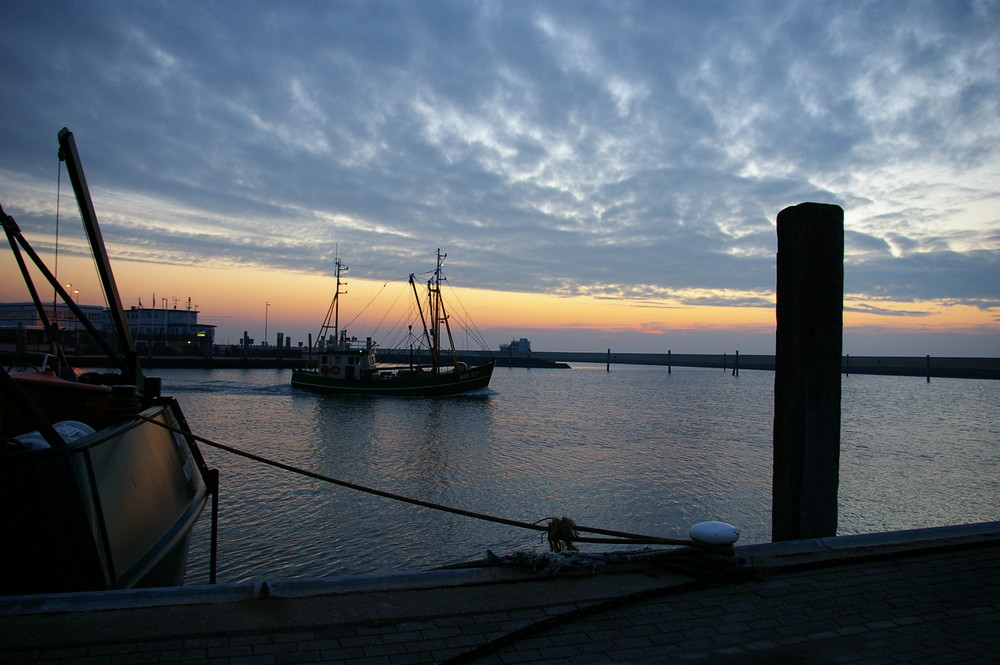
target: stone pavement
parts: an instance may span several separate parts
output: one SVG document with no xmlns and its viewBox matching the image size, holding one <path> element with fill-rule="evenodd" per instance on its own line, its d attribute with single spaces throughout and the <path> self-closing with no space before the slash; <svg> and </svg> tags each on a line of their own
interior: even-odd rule
<svg viewBox="0 0 1000 665">
<path fill-rule="evenodd" d="M 738 547 L 730 565 L 689 568 L 655 561 L 609 569 L 599 573 L 539 576 L 492 568 L 432 572 L 408 575 L 16 598 L 0 599 L 0 662 L 96 664 L 161 663 L 221 664 L 346 663 L 400 665 L 431 663 L 511 664 L 516 663 L 709 663 L 727 665 L 751 663 L 854 664 L 909 663 L 1000 663 L 1000 522 L 981 525 Z"/>
</svg>

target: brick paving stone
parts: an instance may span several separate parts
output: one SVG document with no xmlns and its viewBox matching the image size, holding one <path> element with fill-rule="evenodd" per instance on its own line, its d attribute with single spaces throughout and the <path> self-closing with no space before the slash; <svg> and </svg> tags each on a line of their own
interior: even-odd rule
<svg viewBox="0 0 1000 665">
<path fill-rule="evenodd" d="M 402 653 L 392 655 L 390 658 L 392 665 L 421 665 L 427 661 L 423 654 L 415 653 Z M 328 662 L 326 659 L 322 662 Z"/>
<path fill-rule="evenodd" d="M 599 630 L 618 630 L 622 631 L 637 626 L 643 626 L 652 623 L 660 623 L 663 619 L 651 613 L 639 615 L 618 617 L 607 617 L 599 615 L 595 617 L 592 621 L 593 626 Z"/>
<path fill-rule="evenodd" d="M 479 622 L 477 617 L 469 616 L 456 616 L 454 617 L 443 617 L 436 620 L 436 624 L 441 627 L 453 627 L 462 629 L 475 626 Z"/>
<path fill-rule="evenodd" d="M 241 665 L 275 665 L 275 659 L 273 655 L 269 654 L 267 655 L 257 655 L 241 656 L 237 661 Z"/>
<path fill-rule="evenodd" d="M 111 659 L 105 656 L 95 657 L 91 657 L 85 656 L 77 657 L 67 660 L 61 658 L 55 659 L 50 659 L 44 656 L 40 660 L 34 661 L 42 665 L 55 664 L 59 664 L 69 662 L 75 665 L 109 665 Z"/>
<path fill-rule="evenodd" d="M 313 631 L 314 637 L 325 639 L 339 639 L 347 637 L 356 637 L 358 633 L 356 626 L 346 625 L 344 626 L 329 626 Z"/>
<path fill-rule="evenodd" d="M 699 625 L 683 630 L 683 636 L 689 640 L 700 639 L 711 639 L 719 635 L 717 628 L 711 625 Z"/>
<path fill-rule="evenodd" d="M 542 662 L 551 663 L 567 659 L 576 659 L 580 654 L 576 647 L 556 645 L 544 648 L 538 650 L 541 656 Z"/>
</svg>

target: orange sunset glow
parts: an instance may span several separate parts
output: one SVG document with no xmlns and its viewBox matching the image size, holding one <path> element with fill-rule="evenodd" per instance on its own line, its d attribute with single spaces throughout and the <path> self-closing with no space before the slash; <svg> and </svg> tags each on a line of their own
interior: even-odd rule
<svg viewBox="0 0 1000 665">
<path fill-rule="evenodd" d="M 774 307 L 686 305 L 681 299 L 627 300 L 578 296 L 570 297 L 445 286 L 445 295 L 449 299 L 451 320 L 460 325 L 469 317 L 493 349 L 513 336 L 539 336 L 546 331 L 571 341 L 574 330 L 602 334 L 601 340 L 627 334 L 635 335 L 637 351 L 660 352 L 679 333 L 734 331 L 757 338 L 743 347 L 744 352 L 771 353 L 770 341 L 774 328 Z M 190 305 L 201 312 L 199 321 L 217 326 L 216 341 L 221 344 L 235 343 L 246 330 L 252 337 L 263 338 L 266 315 L 270 333 L 281 332 L 298 344 L 316 332 L 334 292 L 333 277 L 247 267 L 209 268 L 112 260 L 124 306 L 185 308 Z M 845 296 L 845 338 L 849 341 L 853 330 L 889 335 L 896 331 L 987 334 L 995 325 L 994 314 L 987 309 L 941 302 L 872 302 Z M 397 322 L 412 302 L 412 293 L 407 282 L 381 282 L 352 278 L 347 274 L 341 306 L 341 325 L 354 335 L 387 334 L 386 328 Z M 60 281 L 74 286 L 82 304 L 104 304 L 90 259 L 60 257 Z M 0 300 L 26 300 L 12 259 L 3 261 Z M 575 348 L 581 351 L 600 351 L 604 342 Z M 683 352 L 709 352 L 716 348 L 684 348 Z M 536 345 L 537 350 L 570 350 Z"/>
</svg>

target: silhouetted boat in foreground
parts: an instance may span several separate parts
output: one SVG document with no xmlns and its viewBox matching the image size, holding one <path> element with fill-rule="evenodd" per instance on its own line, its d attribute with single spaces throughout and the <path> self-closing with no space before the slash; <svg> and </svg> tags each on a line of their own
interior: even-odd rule
<svg viewBox="0 0 1000 665">
<path fill-rule="evenodd" d="M 347 269 L 338 258 L 336 262 L 336 291 L 318 337 L 315 358 L 311 358 L 309 368 L 293 370 L 291 381 L 293 387 L 320 393 L 404 396 L 432 396 L 464 393 L 488 387 L 495 364 L 494 359 L 474 367 L 457 359 L 441 289 L 443 256 L 438 249 L 436 269 L 428 282 L 426 311 L 420 301 L 414 275 L 410 274 L 409 283 L 417 302 L 423 332 L 420 338 L 425 343 L 428 356 L 426 361 L 405 364 L 383 365 L 376 361 L 376 344 L 369 338 L 362 342 L 339 329 L 339 296 L 341 292 L 341 273 Z M 445 334 L 448 339 L 448 351 L 442 352 L 442 338 Z"/>
<path fill-rule="evenodd" d="M 36 363 L 28 360 L 0 370 L 0 522 L 4 540 L 0 562 L 0 595 L 50 593 L 183 584 L 190 534 L 217 484 L 216 472 L 207 468 L 177 401 L 159 394 L 159 381 L 143 375 L 110 267 L 72 134 L 64 128 L 59 134 L 60 158 L 66 161 L 115 328 L 115 343 L 107 341 L 75 304 L 71 296 L 25 240 L 15 221 L 0 209 L 0 221 L 49 339 L 52 353 Z M 25 260 L 25 255 L 99 344 L 117 362 L 118 374 L 78 376 L 68 364 L 59 342 L 59 322 L 48 316 L 55 306 L 42 303 Z M 214 527 L 211 580 L 214 576 Z"/>
</svg>

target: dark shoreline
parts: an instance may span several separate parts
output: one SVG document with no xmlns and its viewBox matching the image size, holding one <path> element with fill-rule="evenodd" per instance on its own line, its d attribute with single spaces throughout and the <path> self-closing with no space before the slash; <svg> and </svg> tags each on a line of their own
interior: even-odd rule
<svg viewBox="0 0 1000 665">
<path fill-rule="evenodd" d="M 698 354 L 670 354 L 543 352 L 532 352 L 530 357 L 495 357 L 498 367 L 550 369 L 568 369 L 572 363 L 619 364 L 715 368 L 730 371 L 738 366 L 739 370 L 774 370 L 774 355 Z M 865 374 L 952 378 L 966 378 L 1000 380 L 1000 358 L 857 356 L 845 356 L 842 365 L 844 375 Z M 141 365 L 147 369 L 266 369 L 303 367 L 308 360 L 304 357 L 249 357 L 216 356 L 208 358 L 188 356 L 155 356 L 140 358 Z M 70 357 L 74 366 L 82 368 L 104 368 L 113 366 L 107 359 L 95 357 Z M 490 356 L 484 354 L 462 353 L 460 359 L 470 364 L 481 363 Z M 0 353 L 0 361 L 7 367 L 17 361 L 13 354 Z M 383 358 L 390 362 L 406 362 L 386 354 Z"/>
</svg>

